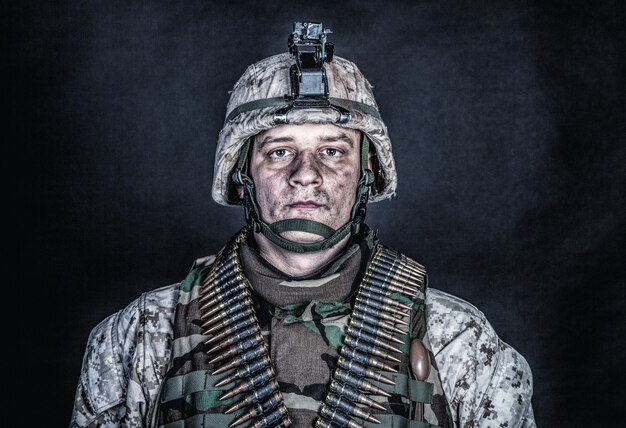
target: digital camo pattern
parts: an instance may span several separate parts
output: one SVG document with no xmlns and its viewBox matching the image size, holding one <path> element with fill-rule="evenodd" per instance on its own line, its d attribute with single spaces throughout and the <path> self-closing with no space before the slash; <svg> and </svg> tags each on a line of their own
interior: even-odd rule
<svg viewBox="0 0 626 428">
<path fill-rule="evenodd" d="M 223 205 L 233 205 L 231 175 L 239 157 L 239 153 L 246 140 L 260 132 L 275 127 L 274 114 L 281 107 L 275 106 L 244 112 L 224 124 L 218 138 L 215 159 L 212 195 L 214 200 Z M 284 53 L 267 58 L 249 66 L 233 88 L 227 108 L 227 115 L 235 109 L 245 103 L 277 97 L 281 98 L 291 92 L 289 68 L 294 62 L 290 54 Z M 377 181 L 371 188 L 370 202 L 374 202 L 394 196 L 397 183 L 397 178 L 391 143 L 386 127 L 382 120 L 365 111 L 361 111 L 356 108 L 349 108 L 352 114 L 351 120 L 347 123 L 339 126 L 360 130 L 368 135 L 376 150 L 379 167 L 377 174 Z M 362 103 L 379 110 L 370 84 L 354 63 L 334 55 L 333 62 L 324 64 L 329 82 L 329 97 Z M 300 110 L 290 123 L 334 123 L 338 116 L 336 111 L 327 109 L 321 111 L 318 109 Z"/>
<path fill-rule="evenodd" d="M 75 400 L 70 427 L 96 426 L 100 427 L 139 426 L 149 426 L 154 407 L 170 357 L 173 332 L 172 327 L 175 306 L 178 299 L 179 283 L 146 293 L 122 310 L 108 317 L 92 330 L 87 344 Z"/>
<path fill-rule="evenodd" d="M 461 428 L 482 427 L 536 427 L 531 402 L 533 387 L 532 373 L 525 359 L 514 349 L 499 338 L 481 311 L 466 301 L 437 290 L 429 289 L 427 296 L 427 309 L 429 334 L 437 363 L 441 369 L 444 390 L 451 405 L 454 419 Z"/>
<path fill-rule="evenodd" d="M 76 396 L 71 426 L 153 426 L 160 386 L 164 376 L 171 351 L 174 311 L 181 286 L 174 285 L 145 294 L 122 311 L 108 318 L 97 326 L 90 335 Z M 508 345 L 500 341 L 482 313 L 469 303 L 443 292 L 429 288 L 426 298 L 429 336 L 446 395 L 450 403 L 456 427 L 535 427 L 531 404 L 532 388 L 531 372 L 524 358 Z"/>
</svg>

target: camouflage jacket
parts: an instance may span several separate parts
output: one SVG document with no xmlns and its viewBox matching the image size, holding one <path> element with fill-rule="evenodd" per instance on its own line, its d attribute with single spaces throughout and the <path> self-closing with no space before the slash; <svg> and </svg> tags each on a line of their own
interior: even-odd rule
<svg viewBox="0 0 626 428">
<path fill-rule="evenodd" d="M 144 294 L 125 308 L 102 321 L 90 334 L 76 395 L 71 426 L 153 426 L 161 388 L 172 352 L 174 315 L 179 296 L 180 284 L 175 284 Z M 469 303 L 441 291 L 428 288 L 426 296 L 428 333 L 443 386 L 456 427 L 535 427 L 531 403 L 532 389 L 532 375 L 524 358 L 511 347 L 500 340 L 482 313 Z"/>
</svg>

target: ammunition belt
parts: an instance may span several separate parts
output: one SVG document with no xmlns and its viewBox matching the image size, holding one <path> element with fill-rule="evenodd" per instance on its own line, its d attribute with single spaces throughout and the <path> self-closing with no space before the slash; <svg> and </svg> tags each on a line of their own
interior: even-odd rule
<svg viewBox="0 0 626 428">
<path fill-rule="evenodd" d="M 398 372 L 391 366 L 401 361 L 394 354 L 406 354 L 409 340 L 409 326 L 412 298 L 422 290 L 425 272 L 422 266 L 398 253 L 378 245 L 358 290 L 351 314 L 339 352 L 340 356 L 331 377 L 330 388 L 321 407 L 316 424 L 318 428 L 337 426 L 355 428 L 365 427 L 356 418 L 372 423 L 380 423 L 371 410 L 386 411 L 371 395 L 391 396 L 384 389 L 374 383 L 394 385 L 393 379 L 376 371 Z M 206 351 L 211 357 L 209 364 L 214 365 L 213 375 L 233 371 L 214 385 L 219 388 L 230 383 L 235 385 L 218 399 L 230 399 L 240 394 L 244 397 L 225 410 L 226 414 L 238 411 L 238 417 L 228 425 L 234 427 L 250 420 L 252 428 L 271 427 L 287 427 L 291 424 L 253 305 L 250 283 L 243 273 L 238 254 L 239 245 L 247 238 L 245 230 L 220 253 L 202 285 L 199 302 L 204 334 L 210 336 L 206 344 L 212 347 Z"/>
<path fill-rule="evenodd" d="M 409 342 L 409 322 L 412 298 L 422 290 L 425 271 L 423 267 L 400 254 L 378 244 L 358 290 L 353 308 L 339 352 L 340 356 L 337 365 L 331 376 L 330 391 L 325 398 L 315 428 L 329 428 L 337 426 L 353 428 L 365 428 L 360 422 L 355 421 L 353 417 L 375 424 L 381 423 L 368 408 L 385 411 L 385 408 L 368 395 L 370 394 L 391 397 L 389 393 L 371 381 L 375 381 L 380 384 L 395 385 L 395 381 L 391 377 L 381 374 L 377 370 L 398 373 L 391 365 L 401 362 L 394 354 L 407 353 L 402 347 Z"/>
<path fill-rule="evenodd" d="M 251 408 L 228 425 L 237 426 L 253 418 L 257 420 L 250 427 L 256 428 L 267 427 L 287 427 L 291 424 L 276 377 L 254 308 L 250 292 L 250 284 L 243 273 L 238 254 L 239 244 L 246 239 L 247 232 L 243 231 L 234 241 L 232 245 L 225 247 L 217 257 L 212 269 L 203 281 L 199 302 L 204 334 L 210 336 L 206 343 L 213 346 L 206 352 L 210 355 L 217 354 L 208 363 L 215 364 L 229 358 L 211 373 L 215 375 L 234 369 L 232 373 L 213 385 L 219 387 L 234 382 L 235 386 L 221 396 L 219 400 L 225 400 L 244 393 L 244 398 L 226 409 L 224 413 L 229 414 L 245 407 Z"/>
</svg>

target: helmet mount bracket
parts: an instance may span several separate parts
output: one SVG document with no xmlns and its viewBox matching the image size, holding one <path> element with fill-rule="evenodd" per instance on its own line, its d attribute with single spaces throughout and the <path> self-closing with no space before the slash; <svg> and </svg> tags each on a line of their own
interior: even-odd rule
<svg viewBox="0 0 626 428">
<path fill-rule="evenodd" d="M 324 62 L 332 62 L 334 51 L 334 45 L 326 40 L 328 34 L 332 33 L 331 29 L 325 28 L 321 22 L 294 22 L 293 30 L 288 39 L 288 48 L 295 61 L 289 71 L 291 87 L 291 93 L 285 95 L 285 101 L 291 105 L 277 111 L 274 115 L 275 124 L 283 124 L 290 123 L 286 115 L 293 109 L 330 108 L 340 113 L 336 123 L 348 123 L 352 117 L 348 109 L 330 103 L 328 83 Z"/>
</svg>

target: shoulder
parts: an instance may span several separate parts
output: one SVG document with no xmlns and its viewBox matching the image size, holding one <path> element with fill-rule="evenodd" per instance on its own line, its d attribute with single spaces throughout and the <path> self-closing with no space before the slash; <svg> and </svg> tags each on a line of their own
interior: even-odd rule
<svg viewBox="0 0 626 428">
<path fill-rule="evenodd" d="M 180 291 L 180 283 L 176 283 L 143 293 L 143 294 L 119 312 L 118 327 L 121 338 L 134 329 L 140 327 L 152 330 L 157 330 L 164 322 L 167 323 L 173 315 Z"/>
<path fill-rule="evenodd" d="M 501 339 L 487 319 L 483 312 L 470 303 L 460 298 L 436 289 L 428 288 L 426 295 L 426 306 L 429 337 L 435 355 L 444 352 L 463 352 L 466 356 L 478 359 L 481 364 L 488 366 L 494 365 L 496 357 L 504 353 L 513 354 L 516 359 L 523 360 L 523 357 L 508 344 Z M 523 365 L 527 366 L 525 360 Z"/>
<path fill-rule="evenodd" d="M 143 294 L 119 311 L 107 317 L 91 330 L 84 354 L 79 388 L 86 405 L 96 414 L 122 402 L 125 398 L 128 380 L 128 374 L 139 346 L 139 341 L 144 339 L 144 331 L 150 336 L 159 336 L 163 338 L 171 336 L 171 327 L 179 290 L 181 284 L 172 284 Z"/>
<path fill-rule="evenodd" d="M 470 303 L 460 298 L 436 289 L 428 288 L 426 295 L 426 302 L 428 333 L 437 365 L 439 366 L 444 389 L 451 402 L 456 417 L 465 423 L 460 426 L 473 426 L 481 423 L 501 421 L 519 421 L 520 425 L 513 423 L 509 426 L 531 426 L 532 418 L 531 398 L 533 390 L 531 369 L 522 355 L 500 338 L 485 316 L 483 312 Z"/>
<path fill-rule="evenodd" d="M 428 288 L 426 292 L 426 306 L 428 325 L 430 338 L 433 348 L 439 349 L 443 348 L 461 334 L 465 332 L 470 333 L 475 337 L 486 336 L 492 337 L 496 333 L 487 320 L 483 312 L 470 303 L 458 297 L 434 288 Z"/>
</svg>

